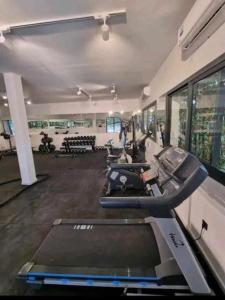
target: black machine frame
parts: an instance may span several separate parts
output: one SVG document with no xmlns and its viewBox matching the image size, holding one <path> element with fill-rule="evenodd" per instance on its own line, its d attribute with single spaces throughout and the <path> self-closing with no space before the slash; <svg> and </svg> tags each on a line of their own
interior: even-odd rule
<svg viewBox="0 0 225 300">
<path fill-rule="evenodd" d="M 19 278 L 24 278 L 29 284 L 63 285 L 107 287 L 134 288 L 138 289 L 182 291 L 200 295 L 211 295 L 212 291 L 209 287 L 202 269 L 176 219 L 173 209 L 189 197 L 192 193 L 207 177 L 207 171 L 194 156 L 181 149 L 174 147 L 165 148 L 156 156 L 159 166 L 158 185 L 154 185 L 152 196 L 144 197 L 101 197 L 100 201 L 102 208 L 149 208 L 150 216 L 144 219 L 132 220 L 127 219 L 121 220 L 67 220 L 59 219 L 54 222 L 53 227 L 44 241 L 34 255 L 30 262 L 24 265 L 18 274 Z M 152 259 L 151 255 L 147 256 L 149 252 L 156 253 L 156 248 L 160 259 Z M 136 232 L 139 243 L 134 238 L 131 243 L 128 235 Z M 147 226 L 147 232 L 143 240 L 143 230 L 137 231 L 140 226 Z M 120 259 L 120 255 L 129 259 L 125 264 Z M 105 247 L 101 245 L 100 241 L 104 241 Z M 143 261 L 138 260 L 145 256 Z M 112 239 L 116 234 L 118 238 Z M 128 226 L 134 226 L 132 230 Z M 132 253 L 133 247 L 136 251 Z M 137 262 L 133 266 L 133 261 Z"/>
</svg>

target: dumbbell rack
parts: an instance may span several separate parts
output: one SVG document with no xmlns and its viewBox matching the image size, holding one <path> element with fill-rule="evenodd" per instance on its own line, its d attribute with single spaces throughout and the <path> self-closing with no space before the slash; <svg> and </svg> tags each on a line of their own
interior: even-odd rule
<svg viewBox="0 0 225 300">
<path fill-rule="evenodd" d="M 71 156 L 72 158 L 76 157 L 76 154 L 81 154 L 85 153 L 89 151 L 95 151 L 95 143 L 96 137 L 94 136 L 78 136 L 74 137 L 65 137 L 61 147 L 60 150 L 60 156 Z"/>
</svg>

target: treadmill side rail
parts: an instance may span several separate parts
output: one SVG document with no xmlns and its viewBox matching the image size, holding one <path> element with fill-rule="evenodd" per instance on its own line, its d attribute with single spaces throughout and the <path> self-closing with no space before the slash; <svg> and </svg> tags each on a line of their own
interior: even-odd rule
<svg viewBox="0 0 225 300">
<path fill-rule="evenodd" d="M 164 238 L 175 259 L 183 274 L 189 286 L 191 291 L 196 294 L 200 294 L 211 295 L 212 292 L 208 285 L 201 268 L 191 248 L 176 219 L 174 218 L 148 218 L 156 223 L 160 230 L 160 231 Z"/>
<path fill-rule="evenodd" d="M 27 262 L 20 270 L 18 273 L 19 276 L 22 276 L 28 274 L 30 270 L 31 270 L 34 265 L 35 264 L 31 262 Z"/>
</svg>

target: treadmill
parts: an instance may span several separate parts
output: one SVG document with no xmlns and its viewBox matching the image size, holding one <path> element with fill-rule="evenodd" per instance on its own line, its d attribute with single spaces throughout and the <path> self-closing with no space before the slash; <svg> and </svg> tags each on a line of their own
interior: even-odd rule
<svg viewBox="0 0 225 300">
<path fill-rule="evenodd" d="M 152 181 L 152 195 L 147 197 L 101 197 L 100 202 L 104 208 L 131 208 L 138 209 L 149 208 L 149 217 L 142 219 L 123 219 L 87 220 L 57 219 L 49 233 L 30 261 L 25 264 L 18 273 L 18 277 L 25 280 L 30 285 L 55 285 L 121 288 L 147 292 L 151 294 L 158 292 L 165 294 L 169 292 L 183 294 L 210 295 L 212 292 L 206 281 L 204 273 L 176 219 L 173 210 L 193 193 L 207 177 L 207 172 L 203 165 L 191 154 L 177 147 L 169 147 L 160 152 L 156 157 L 158 168 L 158 176 Z"/>
</svg>

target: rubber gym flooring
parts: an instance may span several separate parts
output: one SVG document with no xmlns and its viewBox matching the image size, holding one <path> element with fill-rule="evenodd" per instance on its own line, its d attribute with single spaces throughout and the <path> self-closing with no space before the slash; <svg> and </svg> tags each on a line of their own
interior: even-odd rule
<svg viewBox="0 0 225 300">
<path fill-rule="evenodd" d="M 0 207 L 0 295 L 83 295 L 91 296 L 96 295 L 101 296 L 117 294 L 122 292 L 114 288 L 111 292 L 107 289 L 68 287 L 45 286 L 39 290 L 34 290 L 30 288 L 22 281 L 16 278 L 17 273 L 23 264 L 30 260 L 36 250 L 48 233 L 54 220 L 60 218 L 80 219 L 85 218 L 101 219 L 122 218 L 141 218 L 148 215 L 148 211 L 144 210 L 112 209 L 103 209 L 99 204 L 98 200 L 103 188 L 105 180 L 104 172 L 106 159 L 104 152 L 82 154 L 74 160 L 70 158 L 60 158 L 56 159 L 53 155 L 43 155 L 35 154 L 34 158 L 37 173 L 47 173 L 50 175 L 49 179 L 33 187 L 22 194 L 4 207 Z M 0 182 L 2 182 L 19 177 L 19 169 L 16 155 L 9 157 L 4 157 L 0 162 Z M 5 186 L 0 186 L 0 197 L 9 197 L 14 189 L 18 189 L 18 183 Z"/>
</svg>

